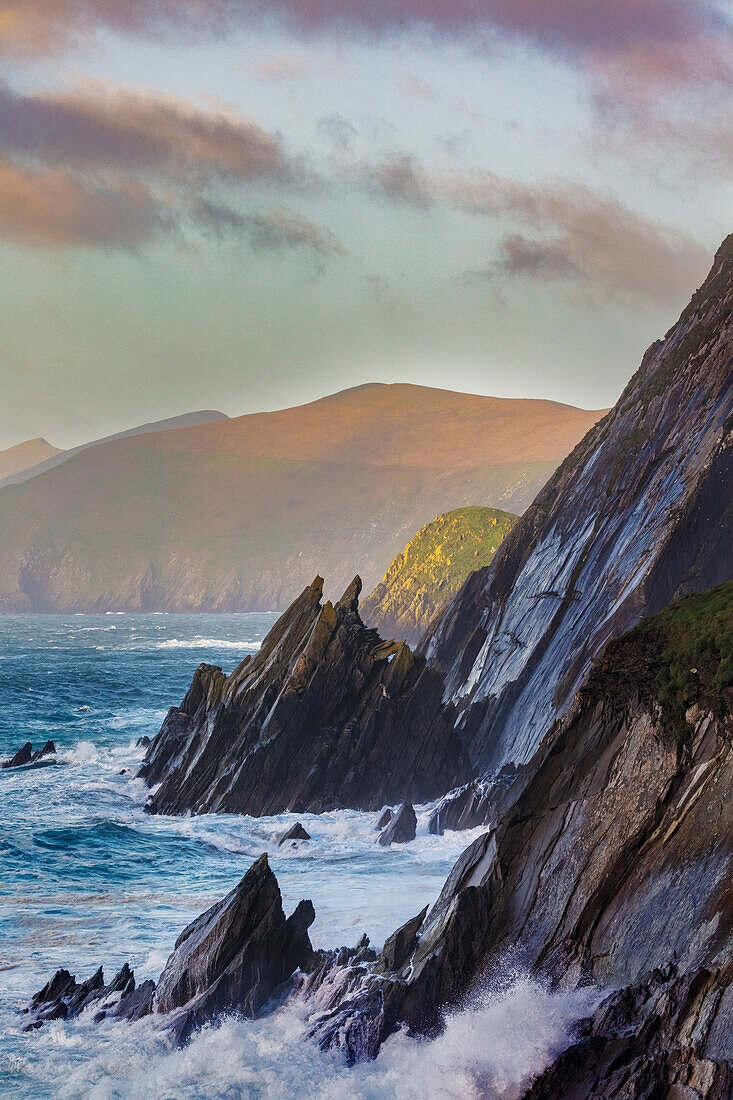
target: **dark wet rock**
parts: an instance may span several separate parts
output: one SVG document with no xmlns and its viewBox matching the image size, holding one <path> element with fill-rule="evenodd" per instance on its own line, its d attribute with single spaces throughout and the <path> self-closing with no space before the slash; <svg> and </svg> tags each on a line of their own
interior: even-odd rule
<svg viewBox="0 0 733 1100">
<path fill-rule="evenodd" d="M 393 810 L 389 807 L 385 807 L 375 826 L 376 830 L 380 831 L 386 827 L 391 822 L 393 815 Z"/>
<path fill-rule="evenodd" d="M 161 1013 L 177 1013 L 171 1025 L 179 1038 L 184 1040 L 193 1029 L 230 1010 L 252 1018 L 277 994 L 281 986 L 299 969 L 304 969 L 312 962 L 313 951 L 307 931 L 316 916 L 311 901 L 301 901 L 289 918 L 285 917 L 277 881 L 264 853 L 250 868 L 237 887 L 188 926 L 179 937 L 158 982 L 155 994 L 155 1011 Z"/>
<path fill-rule="evenodd" d="M 2 763 L 3 769 L 23 766 L 31 762 L 33 750 L 31 742 L 26 742 L 11 758 Z"/>
<path fill-rule="evenodd" d="M 136 1019 L 150 1011 L 151 996 L 145 1001 L 144 995 L 154 983 L 146 982 L 136 991 L 134 973 L 125 963 L 109 984 L 105 986 L 103 972 L 101 967 L 89 978 L 80 983 L 65 969 L 58 970 L 51 980 L 32 998 L 24 1012 L 29 1014 L 31 1018 L 24 1030 L 35 1030 L 51 1020 L 74 1018 L 91 1006 L 96 1006 L 95 1020 L 100 1020 L 109 1015 L 129 1019 Z M 130 1014 L 130 1007 L 135 1004 L 135 1014 Z"/>
<path fill-rule="evenodd" d="M 733 574 L 733 510 L 730 506 L 733 477 L 733 379 L 731 309 L 733 302 L 733 235 L 719 249 L 708 278 L 663 340 L 653 343 L 616 405 L 585 437 L 556 472 L 502 544 L 492 564 L 473 574 L 421 643 L 420 651 L 439 666 L 446 680 L 446 695 L 459 710 L 459 728 L 476 770 L 486 774 L 506 761 L 527 762 L 554 719 L 567 711 L 592 662 L 606 642 L 678 598 L 728 580 Z"/>
<path fill-rule="evenodd" d="M 705 675 L 720 693 L 707 707 L 695 703 L 687 710 L 685 737 L 671 736 L 665 717 L 669 691 L 634 661 L 636 631 L 614 643 L 564 718 L 555 723 L 530 765 L 520 770 L 504 794 L 499 817 L 462 853 L 408 955 L 389 970 L 384 961 L 351 983 L 346 999 L 313 1025 L 313 1036 L 325 1045 L 342 1046 L 351 1058 L 359 1035 L 366 1041 L 361 1056 L 371 1057 L 385 1037 L 401 1025 L 418 1034 L 435 1034 L 446 1008 L 458 1005 L 482 975 L 510 954 L 551 983 L 631 986 L 673 958 L 678 975 L 691 975 L 702 969 L 719 972 L 719 1002 L 705 1058 L 733 1062 L 733 895 L 730 888 L 733 875 L 733 694 L 719 677 L 731 645 L 733 584 L 688 600 L 646 624 L 645 634 L 657 636 L 669 614 L 681 626 L 683 647 L 702 637 L 709 664 Z M 707 635 L 694 615 L 706 615 L 708 606 L 716 609 Z M 654 683 L 663 703 L 649 694 Z"/>
<path fill-rule="evenodd" d="M 503 766 L 493 777 L 482 780 L 475 780 L 449 793 L 434 807 L 428 822 L 428 832 L 433 835 L 442 835 L 445 830 L 463 830 L 487 825 L 500 815 L 509 795 L 513 801 L 515 794 L 514 788 L 523 769 L 511 763 Z"/>
<path fill-rule="evenodd" d="M 137 739 L 136 743 L 136 747 L 140 747 L 147 748 L 151 745 L 152 741 L 150 737 L 145 735 Z"/>
<path fill-rule="evenodd" d="M 311 836 L 305 829 L 300 822 L 296 822 L 282 837 L 277 844 L 281 846 L 288 841 L 307 841 L 311 840 Z"/>
<path fill-rule="evenodd" d="M 25 1012 L 31 1016 L 26 1030 L 33 1030 L 49 1020 L 78 1016 L 86 1007 L 95 1006 L 95 1022 L 110 1016 L 133 1021 L 151 1013 L 168 1014 L 166 1024 L 179 1041 L 185 1041 L 195 1028 L 231 1011 L 253 1018 L 270 1001 L 283 993 L 296 972 L 315 968 L 319 961 L 311 946 L 308 929 L 316 916 L 311 901 L 301 901 L 289 918 L 285 918 L 280 891 L 265 854 L 254 862 L 237 887 L 188 926 L 179 937 L 157 984 L 149 979 L 136 987 L 134 974 L 126 963 L 109 984 L 105 985 L 101 966 L 86 982 L 78 983 L 68 970 L 61 970 L 32 998 Z M 345 961 L 371 962 L 377 957 L 365 937 Z M 321 961 L 332 967 L 336 956 L 328 956 Z"/>
<path fill-rule="evenodd" d="M 40 749 L 34 752 L 32 746 L 32 742 L 27 742 L 17 751 L 13 757 L 2 763 L 1 767 L 5 769 L 24 766 L 36 763 L 50 756 L 56 756 L 56 750 L 53 740 L 48 740 Z"/>
<path fill-rule="evenodd" d="M 173 707 L 147 753 L 140 775 L 151 785 L 160 784 L 146 807 L 152 813 L 235 812 L 261 816 L 287 811 L 316 813 L 341 808 L 373 810 L 405 800 L 429 801 L 471 778 L 473 773 L 453 727 L 454 709 L 442 704 L 442 678 L 404 644 L 386 641 L 364 626 L 357 610 L 361 583 L 357 576 L 337 604 L 322 603 L 322 580 L 319 576 L 278 620 L 255 657 L 248 657 L 228 678 L 215 666 L 201 665 L 180 708 Z"/>
<path fill-rule="evenodd" d="M 652 1100 L 657 1097 L 672 1100 L 730 1100 L 733 1095 L 733 1063 L 709 1055 L 718 1010 L 730 982 L 730 974 L 700 968 L 679 976 L 673 964 L 644 976 L 638 983 L 611 994 L 582 1026 L 580 1037 L 535 1081 L 523 1100 L 619 1100 Z"/>
<path fill-rule="evenodd" d="M 388 938 L 377 961 L 376 970 L 383 973 L 399 973 L 405 963 L 411 956 L 416 946 L 418 934 L 423 924 L 428 910 L 427 906 L 418 914 L 409 920 Z"/>
<path fill-rule="evenodd" d="M 416 838 L 417 819 L 413 806 L 409 803 L 403 803 L 398 807 L 389 823 L 379 836 L 377 842 L 383 846 L 389 846 L 394 843 L 408 843 Z"/>
</svg>

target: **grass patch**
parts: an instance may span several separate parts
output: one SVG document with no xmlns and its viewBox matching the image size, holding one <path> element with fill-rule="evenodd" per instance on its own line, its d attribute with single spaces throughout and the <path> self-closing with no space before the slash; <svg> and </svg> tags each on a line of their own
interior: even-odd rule
<svg viewBox="0 0 733 1100">
<path fill-rule="evenodd" d="M 594 669 L 584 693 L 629 701 L 637 693 L 645 703 L 660 706 L 665 733 L 673 740 L 682 740 L 690 730 L 685 717 L 686 710 L 695 704 L 721 718 L 730 711 L 733 694 L 733 580 L 678 601 L 660 613 L 643 621 L 622 637 L 609 643 Z"/>
</svg>

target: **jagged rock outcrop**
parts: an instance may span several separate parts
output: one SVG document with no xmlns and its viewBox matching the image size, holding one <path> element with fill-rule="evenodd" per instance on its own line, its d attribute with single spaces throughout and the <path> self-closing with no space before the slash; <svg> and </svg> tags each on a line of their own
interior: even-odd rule
<svg viewBox="0 0 733 1100">
<path fill-rule="evenodd" d="M 307 934 L 316 914 L 310 901 L 301 901 L 289 918 L 285 918 L 279 886 L 264 854 L 253 863 L 237 887 L 188 926 L 179 937 L 157 984 L 149 980 L 136 988 L 134 973 L 125 964 L 112 982 L 105 987 L 101 966 L 89 980 L 79 984 L 67 970 L 61 970 L 32 998 L 26 1011 L 32 1016 L 27 1029 L 37 1028 L 49 1020 L 75 1017 L 92 1004 L 97 1007 L 96 1020 L 109 1016 L 131 1020 L 151 1013 L 166 1014 L 165 1024 L 179 1041 L 185 1041 L 196 1027 L 231 1011 L 252 1018 L 284 990 L 285 984 L 299 970 L 312 969 L 318 961 Z"/>
<path fill-rule="evenodd" d="M 238 886 L 186 928 L 179 937 L 157 984 L 154 1000 L 155 1012 L 176 1013 L 172 1025 L 179 1038 L 186 1038 L 194 1028 L 230 1010 L 252 1018 L 270 1000 L 295 971 L 311 963 L 313 952 L 307 931 L 316 916 L 311 901 L 301 901 L 291 916 L 286 919 L 277 881 L 268 864 L 267 855 L 263 854 L 250 868 Z"/>
<path fill-rule="evenodd" d="M 354 1057 L 354 1035 L 364 1040 L 358 1057 L 374 1056 L 385 1036 L 402 1024 L 417 1033 L 434 1033 L 445 1007 L 457 1004 L 487 969 L 510 953 L 513 962 L 570 987 L 588 982 L 624 986 L 639 983 L 645 974 L 674 960 L 675 973 L 686 981 L 703 968 L 718 975 L 714 1014 L 706 1009 L 707 1037 L 698 1044 L 696 1058 L 733 1062 L 733 894 L 733 799 L 729 796 L 733 779 L 733 587 L 731 583 L 681 602 L 611 644 L 567 715 L 555 723 L 530 765 L 516 773 L 498 820 L 462 854 L 419 932 L 409 957 L 387 974 L 370 967 L 350 989 L 348 1001 L 313 1025 L 313 1035 L 324 1045 L 344 1045 L 348 1057 Z"/>
<path fill-rule="evenodd" d="M 421 649 L 445 674 L 448 699 L 458 706 L 460 730 L 475 766 L 490 772 L 506 761 L 526 762 L 555 717 L 566 712 L 592 661 L 607 640 L 683 595 L 723 582 L 733 576 L 733 511 L 730 506 L 733 477 L 733 365 L 732 361 L 733 235 L 718 250 L 710 274 L 666 337 L 652 345 L 614 408 L 585 437 L 556 472 L 499 549 L 492 565 L 472 575 L 423 642 Z"/>
<path fill-rule="evenodd" d="M 91 1006 L 96 1006 L 95 1020 L 99 1021 L 108 1016 L 134 1021 L 151 1012 L 155 982 L 148 980 L 137 987 L 134 974 L 126 962 L 109 984 L 105 985 L 103 971 L 101 967 L 88 979 L 79 984 L 66 968 L 58 970 L 45 986 L 35 994 L 23 1012 L 29 1014 L 30 1021 L 23 1030 L 34 1030 L 53 1020 L 74 1018 Z"/>
<path fill-rule="evenodd" d="M 505 765 L 489 780 L 477 779 L 448 793 L 433 809 L 428 822 L 428 833 L 440 836 L 446 830 L 462 830 L 489 824 L 493 820 L 498 820 L 502 808 L 513 789 L 522 768 L 510 763 Z"/>
<path fill-rule="evenodd" d="M 473 773 L 453 727 L 453 708 L 442 704 L 443 683 L 440 675 L 406 645 L 382 640 L 376 632 L 365 627 L 357 611 L 361 580 L 357 576 L 336 605 L 321 602 L 323 580 L 318 576 L 276 623 L 256 656 L 247 658 L 228 678 L 215 666 L 201 665 L 180 708 L 172 708 L 147 754 L 140 773 L 150 785 L 161 784 L 147 805 L 151 813 L 171 813 L 223 811 L 263 815 L 286 811 L 319 812 L 341 808 L 375 810 L 387 803 L 429 800 L 468 780 Z"/>
<path fill-rule="evenodd" d="M 47 757 L 56 756 L 56 749 L 53 740 L 48 740 L 39 750 L 33 751 L 32 742 L 27 742 L 15 753 L 13 757 L 7 760 L 0 765 L 3 769 L 14 768 L 36 763 Z"/>
<path fill-rule="evenodd" d="M 409 803 L 402 803 L 391 816 L 389 821 L 380 834 L 376 842 L 382 846 L 387 847 L 395 843 L 408 843 L 416 838 L 417 819 L 413 806 Z"/>
<path fill-rule="evenodd" d="M 365 622 L 374 627 L 384 636 L 403 639 L 412 645 L 417 643 L 435 617 L 458 591 L 470 573 L 491 563 L 498 548 L 517 520 L 518 516 L 497 509 L 473 506 L 456 509 L 438 517 L 420 529 L 400 554 L 395 557 L 382 579 L 362 603 L 361 613 Z"/>
</svg>

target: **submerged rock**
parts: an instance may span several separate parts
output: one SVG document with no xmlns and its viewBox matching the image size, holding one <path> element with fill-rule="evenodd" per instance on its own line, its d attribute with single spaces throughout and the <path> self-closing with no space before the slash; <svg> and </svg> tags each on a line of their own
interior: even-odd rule
<svg viewBox="0 0 733 1100">
<path fill-rule="evenodd" d="M 391 819 L 376 841 L 383 846 L 389 846 L 393 843 L 406 843 L 415 840 L 417 824 L 417 820 L 413 806 L 408 803 L 403 803 L 397 809 Z"/>
<path fill-rule="evenodd" d="M 96 1007 L 95 1021 L 111 1016 L 132 1021 L 150 1013 L 166 1014 L 165 1024 L 181 1042 L 197 1027 L 231 1011 L 252 1018 L 273 998 L 281 994 L 296 971 L 312 967 L 315 957 L 307 931 L 316 916 L 311 901 L 301 901 L 289 918 L 285 918 L 278 884 L 264 853 L 250 868 L 237 887 L 188 926 L 179 937 L 157 984 L 149 980 L 136 988 L 134 975 L 126 963 L 109 985 L 105 986 L 101 966 L 91 978 L 79 985 L 67 970 L 59 970 L 41 991 L 34 996 L 25 1011 L 31 1014 L 28 1031 L 50 1020 L 76 1016 L 92 1004 Z"/>
<path fill-rule="evenodd" d="M 280 839 L 277 846 L 281 846 L 289 841 L 307 841 L 311 840 L 311 836 L 304 828 L 300 822 L 296 822 Z"/>
<path fill-rule="evenodd" d="M 23 766 L 36 763 L 45 758 L 56 754 L 55 744 L 52 740 L 48 740 L 40 749 L 34 752 L 32 746 L 32 742 L 27 742 L 17 751 L 13 757 L 2 763 L 1 767 L 5 769 Z"/>
<path fill-rule="evenodd" d="M 160 784 L 146 806 L 151 813 L 232 812 L 261 816 L 283 812 L 322 812 L 342 808 L 373 810 L 405 800 L 429 801 L 471 778 L 473 772 L 453 726 L 454 708 L 442 705 L 443 684 L 440 676 L 406 645 L 387 641 L 364 625 L 357 610 L 361 582 L 357 576 L 337 604 L 321 603 L 323 580 L 318 576 L 276 623 L 257 654 L 247 659 L 227 678 L 217 666 L 201 665 L 180 708 L 172 708 L 147 754 L 140 773 L 150 785 Z"/>
</svg>

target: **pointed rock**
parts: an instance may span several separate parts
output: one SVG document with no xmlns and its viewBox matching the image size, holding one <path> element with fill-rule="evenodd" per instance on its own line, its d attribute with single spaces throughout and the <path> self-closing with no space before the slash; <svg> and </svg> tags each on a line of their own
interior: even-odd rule
<svg viewBox="0 0 733 1100">
<path fill-rule="evenodd" d="M 238 886 L 186 928 L 180 936 L 158 982 L 154 1003 L 156 1013 L 170 1013 L 180 1009 L 172 1026 L 179 1038 L 184 1040 L 193 1029 L 226 1012 L 237 1012 L 249 1017 L 256 1015 L 294 972 L 310 963 L 313 953 L 307 931 L 316 916 L 311 901 L 302 901 L 291 916 L 286 920 L 277 881 L 268 864 L 267 855 L 263 854 L 250 868 Z"/>
<path fill-rule="evenodd" d="M 32 742 L 26 742 L 13 756 L 2 764 L 2 768 L 5 769 L 23 766 L 31 762 L 32 754 Z"/>
<path fill-rule="evenodd" d="M 381 846 L 389 846 L 393 843 L 406 843 L 414 840 L 416 836 L 417 820 L 413 805 L 403 802 L 395 812 L 390 822 L 380 835 L 377 841 Z"/>
<path fill-rule="evenodd" d="M 288 841 L 307 841 L 311 840 L 311 836 L 304 828 L 300 822 L 297 822 L 282 836 L 277 845 L 281 846 Z"/>
</svg>

